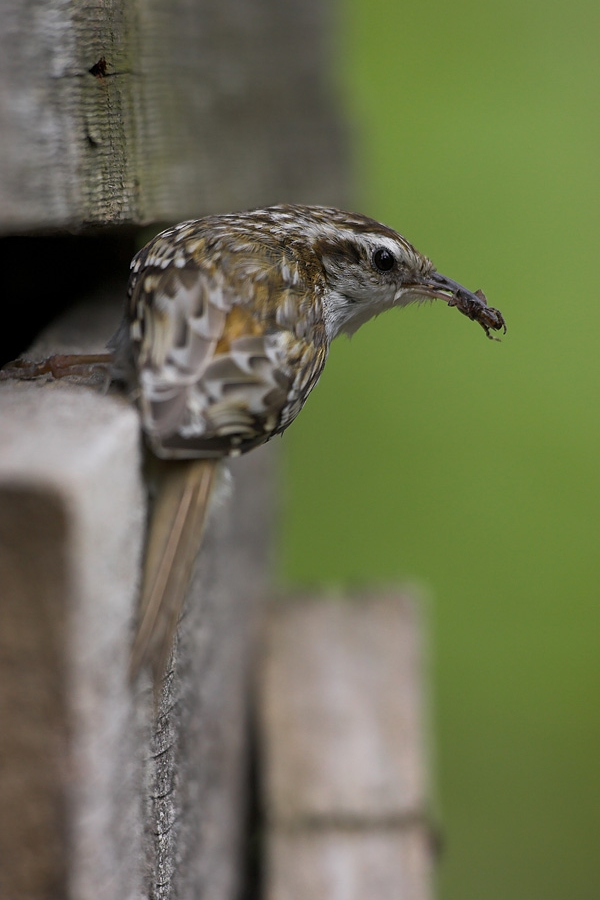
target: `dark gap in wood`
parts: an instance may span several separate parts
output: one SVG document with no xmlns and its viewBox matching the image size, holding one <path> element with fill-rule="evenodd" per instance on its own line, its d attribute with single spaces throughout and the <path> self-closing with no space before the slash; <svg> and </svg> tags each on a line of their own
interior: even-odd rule
<svg viewBox="0 0 600 900">
<path fill-rule="evenodd" d="M 239 900 L 262 900 L 264 893 L 264 871 L 266 846 L 265 841 L 265 818 L 263 786 L 261 782 L 261 770 L 260 747 L 258 737 L 258 727 L 255 710 L 252 708 L 249 716 L 246 767 L 246 823 L 243 833 L 244 842 Z"/>
<path fill-rule="evenodd" d="M 3 279 L 2 304 L 5 325 L 0 331 L 0 366 L 22 354 L 49 323 L 76 302 L 105 283 L 121 284 L 124 299 L 128 277 L 129 263 L 138 246 L 135 229 L 123 228 L 106 233 L 83 235 L 55 235 L 11 236 L 0 238 L 0 269 Z"/>
</svg>

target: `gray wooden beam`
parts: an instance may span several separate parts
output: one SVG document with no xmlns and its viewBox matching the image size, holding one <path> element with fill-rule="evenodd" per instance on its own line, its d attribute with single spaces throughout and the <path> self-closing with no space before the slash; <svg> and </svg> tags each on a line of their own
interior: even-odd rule
<svg viewBox="0 0 600 900">
<path fill-rule="evenodd" d="M 53 390 L 22 384 L 0 389 L 0 805 L 0 897 L 15 900 L 55 897 L 108 898 L 137 896 L 141 829 L 135 762 L 139 746 L 135 713 L 127 681 L 127 665 L 143 528 L 140 484 L 138 479 L 139 443 L 137 415 L 128 405 L 73 386 Z"/>
<path fill-rule="evenodd" d="M 283 5 L 267 0 L 93 0 L 0 0 L 0 233 L 184 219 L 215 210 L 238 209 L 273 201 L 339 202 L 344 181 L 340 160 L 341 137 L 327 82 L 331 51 L 327 36 L 327 7 L 314 0 L 291 0 Z"/>
<path fill-rule="evenodd" d="M 272 608 L 266 630 L 258 706 L 261 776 L 266 822 L 266 900 L 364 900 L 426 900 L 430 895 L 431 845 L 428 822 L 427 761 L 423 723 L 423 677 L 419 619 L 415 602 L 408 595 L 391 591 L 383 594 L 295 599 Z"/>
</svg>

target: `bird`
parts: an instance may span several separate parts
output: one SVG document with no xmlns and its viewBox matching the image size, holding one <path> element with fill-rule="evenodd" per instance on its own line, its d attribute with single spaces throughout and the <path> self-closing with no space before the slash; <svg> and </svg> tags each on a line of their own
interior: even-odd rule
<svg viewBox="0 0 600 900">
<path fill-rule="evenodd" d="M 298 415 L 323 372 L 332 341 L 341 334 L 352 335 L 367 321 L 394 307 L 439 298 L 482 326 L 487 336 L 506 329 L 505 319 L 480 291 L 473 292 L 438 272 L 431 261 L 395 230 L 367 216 L 330 207 L 283 204 L 234 213 L 224 213 L 182 222 L 158 233 L 132 259 L 124 316 L 104 355 L 93 358 L 91 365 L 108 364 L 112 381 L 122 385 L 139 409 L 155 497 L 149 526 L 137 628 L 131 651 L 132 674 L 149 665 L 157 688 L 168 662 L 221 461 L 246 453 L 285 431 Z M 31 378 L 46 371 L 58 376 L 85 364 L 86 357 L 60 357 L 37 366 L 18 361 Z"/>
</svg>

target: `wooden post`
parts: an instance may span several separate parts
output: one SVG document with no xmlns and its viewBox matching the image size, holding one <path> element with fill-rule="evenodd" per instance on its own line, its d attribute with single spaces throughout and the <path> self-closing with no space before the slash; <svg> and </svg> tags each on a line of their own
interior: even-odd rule
<svg viewBox="0 0 600 900">
<path fill-rule="evenodd" d="M 0 60 L 0 233 L 13 234 L 34 230 L 174 220 L 274 202 L 340 203 L 345 193 L 344 167 L 341 163 L 341 131 L 328 84 L 331 49 L 327 33 L 329 6 L 313 0 L 288 0 L 284 6 L 272 0 L 84 0 L 1 1 Z"/>
<path fill-rule="evenodd" d="M 392 592 L 332 597 L 297 597 L 274 606 L 267 621 L 259 696 L 259 755 L 266 829 L 265 900 L 328 900 L 333 897 L 348 900 L 428 900 L 431 895 L 431 837 L 428 819 L 427 753 L 423 724 L 424 677 L 417 604 L 406 592 Z"/>
<path fill-rule="evenodd" d="M 129 406 L 79 389 L 44 390 L 35 385 L 25 384 L 0 391 L 0 818 L 0 894 L 1 898 L 84 897 L 134 897 L 139 879 L 140 825 L 136 759 L 140 744 L 132 698 L 127 682 L 127 661 L 142 538 L 142 498 L 138 473 L 139 443 L 137 416 Z"/>
</svg>

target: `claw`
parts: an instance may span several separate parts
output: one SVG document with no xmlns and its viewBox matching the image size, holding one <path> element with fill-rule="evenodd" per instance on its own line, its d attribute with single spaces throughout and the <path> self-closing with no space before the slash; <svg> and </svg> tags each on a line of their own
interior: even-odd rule
<svg viewBox="0 0 600 900">
<path fill-rule="evenodd" d="M 0 369 L 0 380 L 34 380 L 45 375 L 49 375 L 55 379 L 72 376 L 89 377 L 99 368 L 105 368 L 113 363 L 111 354 L 66 354 L 52 356 L 37 362 L 25 359 L 12 360 Z"/>
</svg>

